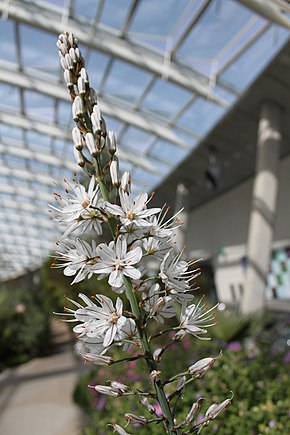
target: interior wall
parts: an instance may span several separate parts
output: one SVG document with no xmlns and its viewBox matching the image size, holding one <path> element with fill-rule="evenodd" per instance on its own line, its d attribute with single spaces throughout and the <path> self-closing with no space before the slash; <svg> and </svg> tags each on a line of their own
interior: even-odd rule
<svg viewBox="0 0 290 435">
<path fill-rule="evenodd" d="M 243 245 L 247 242 L 253 180 L 251 179 L 195 210 L 190 213 L 189 218 L 187 240 L 188 251 L 194 251 L 199 250 L 203 251 L 210 257 L 214 257 L 220 252 L 222 248 L 230 246 Z M 279 181 L 279 189 L 276 221 L 275 225 L 274 240 L 276 241 L 290 238 L 290 156 L 281 161 Z"/>
</svg>

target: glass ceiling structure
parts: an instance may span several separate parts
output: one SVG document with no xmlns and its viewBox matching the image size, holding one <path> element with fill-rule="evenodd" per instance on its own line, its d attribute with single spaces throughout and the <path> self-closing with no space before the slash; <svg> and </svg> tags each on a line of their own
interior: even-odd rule
<svg viewBox="0 0 290 435">
<path fill-rule="evenodd" d="M 48 217 L 47 204 L 52 202 L 55 185 L 65 177 L 70 179 L 73 171 L 78 169 L 73 158 L 71 131 L 73 125 L 68 92 L 63 82 L 56 46 L 57 36 L 65 30 L 72 31 L 77 38 L 86 62 L 91 84 L 98 91 L 100 104 L 109 129 L 116 133 L 122 170 L 130 170 L 135 190 L 152 190 L 193 150 L 216 123 L 221 119 L 289 38 L 290 22 L 286 16 L 290 11 L 289 4 L 283 0 L 223 0 L 59 0 L 33 1 L 1 0 L 0 6 L 0 143 L 0 280 L 7 280 L 39 267 L 54 246 L 58 231 Z"/>
</svg>

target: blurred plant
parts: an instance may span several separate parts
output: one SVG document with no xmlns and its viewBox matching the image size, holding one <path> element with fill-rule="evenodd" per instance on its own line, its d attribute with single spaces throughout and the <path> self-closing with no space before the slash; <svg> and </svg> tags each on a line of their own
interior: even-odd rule
<svg viewBox="0 0 290 435">
<path fill-rule="evenodd" d="M 125 420 L 134 427 L 155 427 L 172 435 L 198 433 L 230 405 L 232 397 L 211 405 L 200 418 L 201 400 L 190 403 L 186 414 L 178 422 L 176 411 L 180 400 L 187 386 L 204 374 L 216 362 L 216 357 L 202 358 L 180 372 L 166 377 L 160 368 L 161 361 L 167 351 L 188 336 L 208 341 L 207 329 L 215 324 L 213 311 L 216 307 L 208 308 L 202 300 L 195 304 L 191 303 L 194 278 L 200 273 L 194 262 L 181 260 L 183 252 L 176 253 L 173 240 L 176 231 L 181 224 L 177 214 L 167 219 L 168 208 L 147 208 L 151 198 L 144 192 L 133 197 L 131 193 L 131 180 L 128 171 L 121 176 L 116 151 L 116 140 L 113 132 L 108 131 L 98 103 L 95 90 L 90 87 L 88 75 L 76 40 L 72 34 L 60 34 L 57 44 L 66 82 L 72 101 L 72 114 L 76 125 L 72 132 L 76 161 L 83 169 L 89 180 L 87 189 L 75 176 L 71 182 L 64 180 L 64 194 L 56 194 L 57 207 L 51 207 L 52 215 L 65 229 L 55 254 L 58 263 L 53 267 L 63 267 L 65 276 L 74 276 L 72 283 L 78 283 L 95 275 L 107 281 L 113 294 L 118 295 L 113 299 L 99 293 L 90 298 L 80 292 L 81 303 L 70 299 L 71 307 L 64 310 L 69 322 L 80 322 L 73 328 L 79 339 L 77 348 L 86 361 L 99 366 L 110 366 L 122 362 L 135 365 L 136 361 L 143 362 L 143 372 L 147 371 L 145 382 L 137 387 L 127 385 L 119 381 L 110 380 L 105 384 L 91 384 L 90 388 L 106 397 L 114 397 L 118 402 L 121 395 L 141 402 L 139 413 L 129 411 L 125 404 Z M 154 258 L 158 266 L 157 272 L 152 276 L 146 265 L 146 257 Z M 109 227 L 112 240 L 108 243 L 98 243 L 104 227 Z M 128 433 L 114 421 L 109 425 L 115 432 L 124 435 Z M 150 325 L 155 321 L 162 329 L 149 336 Z M 152 346 L 161 337 L 168 341 L 166 345 Z M 112 348 L 123 348 L 122 355 L 113 356 Z M 91 243 L 85 240 L 87 232 L 96 234 Z M 163 327 L 165 321 L 177 317 L 179 321 L 173 325 L 170 321 Z M 127 301 L 126 308 L 123 301 Z"/>
<path fill-rule="evenodd" d="M 243 337 L 241 341 L 229 342 L 223 350 L 223 358 L 216 359 L 214 371 L 207 371 L 206 376 L 196 381 L 195 391 L 185 389 L 176 409 L 176 418 L 184 418 L 193 400 L 199 401 L 201 391 L 204 401 L 214 398 L 217 402 L 227 391 L 227 385 L 231 384 L 235 394 L 235 400 L 227 412 L 227 418 L 215 421 L 211 428 L 211 434 L 228 435 L 252 435 L 259 434 L 282 435 L 290 433 L 290 398 L 288 393 L 290 389 L 289 367 L 290 363 L 290 349 L 287 343 L 290 332 L 290 324 L 286 322 L 279 322 L 274 326 L 266 327 L 254 335 Z M 106 434 L 106 427 L 103 417 L 104 413 L 113 421 L 118 421 L 128 409 L 136 413 L 141 412 L 142 406 L 134 397 L 128 397 L 125 403 L 119 398 L 115 399 L 104 396 L 93 390 L 87 388 L 88 381 L 92 384 L 98 384 L 105 375 L 105 370 L 101 368 L 86 375 L 79 380 L 74 393 L 74 399 L 90 417 L 92 423 L 84 429 L 83 435 Z M 174 366 L 170 357 L 162 359 L 162 372 L 171 377 L 175 370 L 181 370 L 184 364 L 189 365 L 201 358 L 205 351 L 209 354 L 218 354 L 221 344 L 216 341 L 198 342 L 193 344 L 190 340 L 186 339 L 181 343 L 182 358 L 174 358 Z M 106 373 L 109 378 L 114 372 L 114 378 L 121 382 L 125 383 L 129 380 L 133 388 L 137 389 L 146 382 L 144 367 L 131 362 L 125 369 L 120 366 L 110 367 Z M 140 428 L 142 434 L 160 435 L 163 429 L 154 425 L 149 428 Z M 117 407 L 114 400 L 118 400 Z M 157 402 L 152 402 L 155 407 Z"/>
<path fill-rule="evenodd" d="M 32 291 L 28 292 L 26 288 L 18 287 L 12 289 L 3 285 L 0 290 L 0 319 L 1 323 L 0 342 L 0 370 L 12 366 L 25 362 L 31 358 L 42 355 L 47 354 L 49 347 L 49 315 L 44 309 L 39 296 Z"/>
</svg>

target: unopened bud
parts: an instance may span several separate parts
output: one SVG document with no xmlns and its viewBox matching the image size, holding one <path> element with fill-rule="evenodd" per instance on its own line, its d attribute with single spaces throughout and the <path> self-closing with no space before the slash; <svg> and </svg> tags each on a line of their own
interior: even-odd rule
<svg viewBox="0 0 290 435">
<path fill-rule="evenodd" d="M 185 384 L 186 380 L 186 376 L 182 376 L 180 377 L 179 377 L 176 387 L 176 391 L 181 391 L 183 388 Z"/>
<path fill-rule="evenodd" d="M 98 152 L 96 144 L 95 139 L 92 133 L 91 134 L 90 132 L 86 134 L 85 139 L 86 144 L 89 151 L 92 156 L 97 157 L 95 156 L 99 153 Z"/>
<path fill-rule="evenodd" d="M 163 349 L 161 348 L 157 348 L 153 353 L 153 357 L 156 362 L 158 363 L 160 362 L 162 353 L 163 353 Z"/>
<path fill-rule="evenodd" d="M 81 77 L 85 84 L 88 84 L 89 83 L 89 79 L 88 74 L 85 68 L 82 68 L 80 72 Z"/>
<path fill-rule="evenodd" d="M 121 393 L 125 393 L 131 390 L 127 385 L 121 383 L 116 381 L 112 381 L 111 383 L 111 387 L 117 390 L 120 390 Z"/>
<path fill-rule="evenodd" d="M 74 127 L 72 131 L 72 137 L 74 144 L 75 148 L 79 151 L 81 151 L 83 148 L 83 142 L 81 133 L 78 127 Z"/>
<path fill-rule="evenodd" d="M 78 121 L 79 117 L 81 117 L 83 114 L 83 104 L 81 98 L 78 96 L 76 96 L 74 101 L 72 105 L 72 113 L 74 121 Z"/>
<path fill-rule="evenodd" d="M 73 85 L 72 76 L 71 72 L 67 69 L 65 69 L 64 72 L 64 79 L 66 83 L 68 88 L 72 87 Z"/>
<path fill-rule="evenodd" d="M 96 91 L 92 88 L 90 88 L 90 98 L 92 106 L 97 105 L 97 95 Z"/>
<path fill-rule="evenodd" d="M 74 46 L 77 41 L 74 37 L 72 33 L 70 32 L 68 35 L 67 40 L 71 48 L 72 47 Z"/>
<path fill-rule="evenodd" d="M 108 131 L 108 135 L 107 140 L 109 153 L 112 155 L 114 155 L 116 151 L 116 141 L 115 136 L 113 132 L 114 131 Z"/>
<path fill-rule="evenodd" d="M 118 187 L 119 187 L 120 183 L 119 172 L 119 165 L 118 158 L 115 156 L 114 155 L 110 163 L 110 173 L 113 186 Z"/>
<path fill-rule="evenodd" d="M 94 389 L 98 392 L 102 394 L 108 395 L 113 397 L 117 397 L 123 394 L 118 390 L 112 387 L 108 386 L 99 385 L 91 386 L 89 384 L 89 387 Z"/>
<path fill-rule="evenodd" d="M 76 63 L 77 61 L 76 53 L 74 48 L 70 48 L 69 50 L 69 54 L 73 63 Z"/>
<path fill-rule="evenodd" d="M 60 42 L 59 43 L 58 47 L 60 51 L 60 53 L 63 55 L 61 56 L 65 56 L 67 53 L 67 47 L 64 43 Z"/>
<path fill-rule="evenodd" d="M 198 402 L 193 403 L 193 404 L 190 410 L 186 416 L 185 419 L 186 423 L 191 423 L 193 420 L 196 414 L 200 411 L 201 407 L 200 401 L 204 399 L 202 398 L 200 398 L 196 401 Z"/>
<path fill-rule="evenodd" d="M 148 419 L 146 417 L 137 415 L 131 413 L 127 413 L 126 412 L 125 417 L 128 422 L 129 423 L 133 423 L 131 424 L 137 423 L 143 425 L 145 425 L 148 421 Z"/>
<path fill-rule="evenodd" d="M 80 96 L 85 95 L 86 91 L 85 83 L 83 79 L 81 78 L 83 77 L 79 77 L 77 81 L 77 85 Z"/>
<path fill-rule="evenodd" d="M 85 362 L 88 362 L 97 366 L 110 365 L 115 361 L 110 357 L 99 355 L 92 354 L 86 353 L 85 355 L 84 353 L 84 358 Z"/>
<path fill-rule="evenodd" d="M 131 180 L 130 175 L 128 171 L 127 171 L 122 175 L 121 182 L 121 188 L 128 194 L 130 194 L 131 190 Z"/>
<path fill-rule="evenodd" d="M 160 378 L 161 371 L 157 370 L 152 370 L 149 376 L 149 377 L 152 383 L 153 382 L 157 382 L 161 379 Z"/>
<path fill-rule="evenodd" d="M 113 425 L 109 425 L 107 426 L 112 426 L 114 430 L 114 432 L 118 433 L 120 435 L 130 435 L 129 433 L 125 431 L 122 427 L 117 424 L 111 424 Z"/>
<path fill-rule="evenodd" d="M 64 71 L 68 69 L 68 67 L 65 57 L 62 56 L 60 52 L 59 55 L 60 53 L 60 60 L 61 66 Z"/>
<path fill-rule="evenodd" d="M 210 358 L 212 357 L 208 358 L 204 358 L 198 361 L 192 365 L 188 368 L 188 373 L 193 376 L 200 376 L 204 374 L 211 366 L 215 361 L 215 358 Z"/>
<path fill-rule="evenodd" d="M 85 159 L 81 151 L 77 150 L 74 146 L 74 155 L 77 163 L 80 167 L 84 167 L 85 165 Z"/>
<path fill-rule="evenodd" d="M 144 405 L 151 414 L 154 414 L 155 412 L 155 408 L 154 406 L 150 404 L 149 400 L 145 396 L 141 396 L 140 402 Z"/>
<path fill-rule="evenodd" d="M 78 47 L 76 47 L 75 50 L 75 55 L 77 60 L 80 60 L 81 59 L 81 55 L 80 51 Z"/>
<path fill-rule="evenodd" d="M 69 54 L 67 54 L 69 53 L 65 54 L 65 59 L 69 70 L 73 70 L 73 65 L 72 60 Z"/>
<path fill-rule="evenodd" d="M 104 118 L 102 116 L 101 119 L 101 125 L 102 135 L 105 136 L 107 135 L 106 127 L 106 123 Z"/>
<path fill-rule="evenodd" d="M 91 115 L 91 120 L 93 128 L 95 133 L 100 134 L 101 132 L 101 124 L 99 119 L 94 112 Z"/>
<path fill-rule="evenodd" d="M 210 420 L 214 419 L 222 412 L 230 406 L 232 402 L 232 397 L 231 399 L 227 399 L 222 402 L 219 404 L 212 404 L 208 409 L 206 412 L 205 416 L 209 418 Z"/>
</svg>

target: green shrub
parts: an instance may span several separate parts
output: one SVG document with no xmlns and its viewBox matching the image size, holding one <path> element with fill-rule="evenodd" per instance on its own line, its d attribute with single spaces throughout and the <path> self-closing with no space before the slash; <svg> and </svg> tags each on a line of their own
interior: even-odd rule
<svg viewBox="0 0 290 435">
<path fill-rule="evenodd" d="M 227 435 L 251 435 L 260 434 L 283 435 L 290 432 L 290 421 L 289 417 L 290 403 L 289 393 L 290 389 L 289 369 L 290 361 L 290 352 L 286 344 L 290 329 L 288 323 L 281 323 L 273 327 L 261 331 L 258 335 L 245 338 L 241 341 L 234 341 L 227 344 L 220 343 L 215 340 L 211 342 L 199 342 L 185 339 L 165 355 L 161 369 L 164 377 L 183 369 L 202 357 L 217 356 L 222 346 L 224 346 L 222 357 L 217 359 L 212 368 L 206 373 L 204 377 L 188 386 L 177 406 L 177 415 L 179 419 L 187 413 L 191 405 L 200 395 L 205 398 L 201 414 L 214 402 L 220 402 L 229 397 L 231 389 L 234 393 L 233 405 L 207 428 L 204 433 Z M 83 435 L 106 434 L 110 432 L 106 425 L 113 422 L 117 422 L 121 425 L 125 425 L 124 413 L 130 412 L 150 417 L 144 407 L 132 396 L 113 398 L 99 394 L 86 386 L 90 384 L 104 384 L 104 379 L 118 380 L 137 389 L 141 387 L 148 375 L 142 361 L 127 363 L 125 370 L 119 365 L 95 370 L 81 379 L 75 388 L 74 399 L 90 416 L 92 424 L 84 430 Z M 151 425 L 148 427 L 138 428 L 143 435 L 149 434 L 158 435 L 165 432 L 158 426 Z M 136 432 L 136 429 L 129 428 L 128 433 Z M 169 355 L 175 355 L 173 360 Z M 176 355 L 183 356 L 178 359 Z"/>
</svg>

